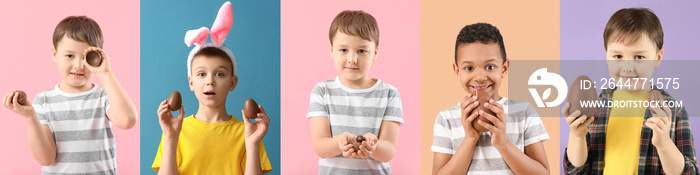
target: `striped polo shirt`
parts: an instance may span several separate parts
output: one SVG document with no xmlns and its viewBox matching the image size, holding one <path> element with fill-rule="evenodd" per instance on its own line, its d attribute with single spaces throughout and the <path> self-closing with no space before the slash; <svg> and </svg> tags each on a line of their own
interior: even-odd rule
<svg viewBox="0 0 700 175">
<path fill-rule="evenodd" d="M 524 147 L 540 141 L 548 140 L 549 137 L 542 122 L 533 106 L 527 102 L 515 100 L 510 100 L 504 97 L 496 102 L 504 107 L 504 111 L 507 116 L 506 125 L 506 137 L 519 149 L 524 152 Z M 460 104 L 440 112 L 435 121 L 433 143 L 431 150 L 437 153 L 454 154 L 466 135 L 461 121 L 461 113 Z M 474 175 L 513 174 L 497 149 L 491 143 L 492 136 L 490 131 L 485 132 L 481 132 L 475 148 L 470 166 L 467 174 Z"/>
<path fill-rule="evenodd" d="M 56 144 L 57 153 L 55 161 L 51 166 L 42 166 L 42 174 L 117 174 L 116 155 L 116 144 L 110 127 L 112 124 L 108 117 L 106 112 L 109 108 L 109 104 L 107 98 L 104 88 L 96 86 L 86 92 L 74 93 L 67 93 L 59 89 L 58 85 L 54 88 L 40 93 L 36 95 L 33 104 L 38 118 L 41 124 L 49 126 Z"/>
<path fill-rule="evenodd" d="M 313 89 L 310 96 L 310 101 L 307 118 L 316 117 L 328 117 L 330 122 L 332 136 L 335 137 L 345 132 L 351 133 L 355 135 L 363 135 L 367 133 L 372 133 L 378 135 L 382 121 L 394 121 L 403 125 L 403 119 L 402 106 L 398 90 L 394 87 L 377 79 L 375 84 L 371 87 L 367 89 L 351 89 L 343 85 L 340 81 L 338 77 L 334 79 L 318 83 Z M 369 157 L 365 159 L 356 158 L 352 159 L 345 158 L 341 154 L 330 158 L 320 158 L 318 170 L 319 174 L 391 174 L 391 170 L 388 162 L 383 162 L 377 161 Z"/>
</svg>

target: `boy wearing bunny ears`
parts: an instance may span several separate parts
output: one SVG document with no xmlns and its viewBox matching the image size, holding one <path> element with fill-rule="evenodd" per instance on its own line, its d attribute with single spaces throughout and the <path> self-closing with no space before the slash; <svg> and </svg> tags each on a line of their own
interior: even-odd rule
<svg viewBox="0 0 700 175">
<path fill-rule="evenodd" d="M 116 155 L 116 143 L 112 133 L 111 127 L 114 123 L 119 129 L 130 129 L 136 124 L 138 117 L 135 106 L 112 72 L 108 55 L 102 50 L 103 42 L 101 29 L 95 21 L 85 16 L 68 16 L 58 23 L 53 34 L 53 61 L 57 64 L 61 82 L 53 88 L 37 94 L 32 103 L 19 104 L 18 99 L 19 94 L 16 90 L 4 96 L 3 105 L 14 112 L 21 115 L 25 118 L 28 130 L 30 150 L 35 160 L 42 165 L 42 174 L 117 174 Z M 86 63 L 85 55 L 90 51 L 95 51 L 99 53 L 102 59 L 100 65 L 94 66 Z M 105 87 L 100 87 L 90 82 L 93 75 L 97 76 Z"/>
<path fill-rule="evenodd" d="M 270 121 L 261 105 L 257 107 L 262 111 L 257 114 L 256 123 L 250 122 L 242 111 L 243 122 L 238 120 L 233 116 L 227 113 L 225 106 L 228 92 L 234 90 L 238 82 L 236 62 L 232 52 L 222 45 L 232 25 L 232 8 L 230 2 L 226 2 L 221 8 L 212 28 L 211 33 L 213 43 L 205 43 L 209 30 L 204 27 L 186 32 L 185 42 L 189 46 L 195 43 L 196 47 L 189 53 L 187 68 L 190 89 L 194 92 L 199 102 L 199 108 L 196 114 L 184 119 L 184 105 L 179 110 L 179 116 L 175 119 L 169 109 L 168 101 L 164 100 L 160 105 L 157 111 L 163 135 L 152 168 L 162 174 L 261 174 L 270 172 L 272 168 L 262 141 L 267 131 Z"/>
</svg>

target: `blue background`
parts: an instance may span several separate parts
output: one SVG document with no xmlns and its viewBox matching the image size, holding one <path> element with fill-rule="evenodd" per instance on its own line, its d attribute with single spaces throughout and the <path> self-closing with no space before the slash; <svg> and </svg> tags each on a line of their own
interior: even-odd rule
<svg viewBox="0 0 700 175">
<path fill-rule="evenodd" d="M 160 102 L 168 98 L 172 91 L 180 91 L 182 95 L 186 116 L 195 114 L 198 108 L 198 102 L 188 85 L 186 63 L 187 57 L 192 48 L 185 45 L 184 38 L 186 31 L 203 27 L 211 28 L 220 7 L 226 1 L 189 1 L 176 3 L 156 1 L 141 1 L 141 8 L 141 105 L 141 139 L 140 166 L 142 174 L 157 174 L 151 167 L 155 157 L 162 133 L 158 121 L 156 111 Z M 239 83 L 234 91 L 228 93 L 226 108 L 229 113 L 241 120 L 239 111 L 243 108 L 244 100 L 248 98 L 253 98 L 264 107 L 271 120 L 268 132 L 263 140 L 274 171 L 268 174 L 280 174 L 280 48 L 280 1 L 232 1 L 234 23 L 224 45 L 233 51 L 238 65 Z M 210 36 L 207 41 L 212 41 Z"/>
</svg>

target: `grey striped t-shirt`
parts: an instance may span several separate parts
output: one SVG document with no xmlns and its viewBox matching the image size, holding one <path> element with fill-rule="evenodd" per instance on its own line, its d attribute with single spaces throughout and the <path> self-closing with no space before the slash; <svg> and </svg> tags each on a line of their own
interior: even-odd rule
<svg viewBox="0 0 700 175">
<path fill-rule="evenodd" d="M 524 146 L 550 139 L 542 122 L 533 106 L 527 102 L 515 100 L 510 100 L 504 97 L 496 102 L 504 107 L 504 111 L 507 116 L 506 125 L 506 136 L 519 150 L 524 151 Z M 462 142 L 465 136 L 464 128 L 461 122 L 461 113 L 460 104 L 440 112 L 435 121 L 433 143 L 431 150 L 437 153 L 454 154 L 459 146 Z M 480 133 L 480 137 L 476 144 L 470 166 L 467 174 L 474 175 L 513 174 L 497 149 L 491 145 L 492 133 L 488 131 Z"/>
<path fill-rule="evenodd" d="M 106 111 L 110 108 L 104 88 L 96 86 L 86 92 L 76 93 L 68 93 L 61 91 L 58 86 L 54 88 L 40 93 L 35 96 L 33 103 L 38 118 L 41 124 L 49 126 L 53 135 L 57 150 L 56 159 L 52 165 L 42 167 L 42 174 L 117 174 L 116 155 L 116 144 L 112 132 L 110 128 L 111 122 L 107 116 Z"/>
<path fill-rule="evenodd" d="M 310 101 L 307 118 L 316 117 L 328 117 L 330 122 L 332 136 L 335 137 L 345 132 L 349 132 L 355 135 L 363 135 L 367 133 L 371 133 L 378 135 L 382 121 L 394 121 L 403 125 L 403 119 L 402 106 L 398 90 L 394 87 L 377 79 L 376 84 L 367 89 L 351 89 L 343 85 L 337 77 L 334 79 L 318 83 L 313 89 L 310 97 Z M 320 158 L 318 172 L 322 174 L 391 174 L 391 170 L 388 162 L 383 162 L 377 161 L 371 158 L 363 159 L 347 159 L 340 154 L 330 158 Z"/>
</svg>

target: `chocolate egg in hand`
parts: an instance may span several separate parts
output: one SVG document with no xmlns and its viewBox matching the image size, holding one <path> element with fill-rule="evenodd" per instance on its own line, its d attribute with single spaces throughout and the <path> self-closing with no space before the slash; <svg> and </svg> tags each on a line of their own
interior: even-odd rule
<svg viewBox="0 0 700 175">
<path fill-rule="evenodd" d="M 181 108 L 182 100 L 181 95 L 178 91 L 173 91 L 168 99 L 169 110 L 174 111 L 176 111 L 180 109 Z"/>
<path fill-rule="evenodd" d="M 245 115 L 250 119 L 254 119 L 258 117 L 257 114 L 261 112 L 259 108 L 257 103 L 252 99 L 251 100 L 250 98 L 245 101 L 244 106 Z"/>
<path fill-rule="evenodd" d="M 355 138 L 351 138 L 349 142 L 351 145 L 352 143 L 355 152 L 359 152 L 360 148 L 358 147 L 361 145 L 362 141 L 365 141 L 365 138 L 364 137 L 360 135 L 361 136 L 355 136 Z"/>
<path fill-rule="evenodd" d="M 655 88 L 653 91 L 652 89 L 649 95 L 649 99 L 650 105 L 649 103 L 649 108 L 654 107 L 660 107 L 663 105 L 664 99 L 663 95 L 657 90 Z M 657 113 L 653 110 L 649 110 L 652 114 L 656 114 Z"/>
<path fill-rule="evenodd" d="M 102 62 L 102 58 L 99 52 L 98 52 L 94 50 L 93 51 L 89 51 L 86 55 L 85 58 L 88 64 L 93 67 L 98 67 L 100 66 Z"/>
<path fill-rule="evenodd" d="M 21 106 L 27 105 L 27 96 L 25 92 L 20 90 L 17 90 L 18 94 L 17 98 L 18 104 L 23 105 Z"/>
<path fill-rule="evenodd" d="M 570 105 L 568 112 L 570 114 L 580 109 L 581 115 L 585 115 L 588 117 L 593 117 L 597 110 L 597 107 L 593 106 L 594 107 L 584 107 L 582 103 L 594 103 L 598 100 L 597 91 L 594 85 L 592 80 L 588 77 L 583 74 L 575 79 L 570 88 L 567 97 L 567 101 Z"/>
<path fill-rule="evenodd" d="M 478 107 L 474 108 L 470 113 L 470 115 L 475 112 L 482 110 L 486 113 L 493 115 L 495 117 L 497 117 L 495 113 L 489 109 L 485 107 L 484 108 L 484 104 L 489 102 L 492 98 L 488 93 L 484 91 L 478 90 L 476 94 L 474 95 L 477 95 L 477 100 L 479 103 Z M 480 115 L 472 122 L 472 124 L 475 129 L 480 132 L 484 132 L 488 131 L 488 130 L 476 122 L 480 120 L 492 125 L 493 125 L 493 123 L 484 117 Z"/>
</svg>

